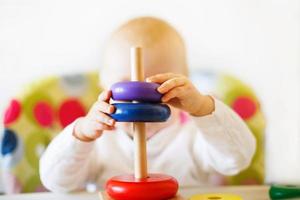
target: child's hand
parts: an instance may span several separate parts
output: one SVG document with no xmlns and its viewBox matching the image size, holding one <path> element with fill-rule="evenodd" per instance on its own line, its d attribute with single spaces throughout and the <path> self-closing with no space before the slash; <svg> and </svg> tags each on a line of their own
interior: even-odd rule
<svg viewBox="0 0 300 200">
<path fill-rule="evenodd" d="M 209 96 L 201 94 L 190 81 L 189 79 L 182 75 L 170 73 L 165 73 L 163 74 L 158 74 L 147 78 L 146 82 L 153 82 L 161 84 L 157 90 L 163 95 L 162 102 L 167 103 L 173 106 L 183 110 L 195 116 L 202 116 L 210 114 L 214 111 L 215 107 L 214 104 L 214 100 Z"/>
<path fill-rule="evenodd" d="M 111 117 L 107 115 L 113 113 L 115 108 L 111 105 L 109 104 L 109 100 L 111 96 L 111 91 L 104 91 L 99 95 L 97 103 L 95 102 L 86 116 L 78 119 L 77 124 L 76 122 L 73 134 L 73 135 L 80 140 L 88 142 L 88 141 L 92 141 L 96 139 L 101 136 L 103 131 L 106 130 L 114 130 L 115 120 L 111 118 Z"/>
</svg>

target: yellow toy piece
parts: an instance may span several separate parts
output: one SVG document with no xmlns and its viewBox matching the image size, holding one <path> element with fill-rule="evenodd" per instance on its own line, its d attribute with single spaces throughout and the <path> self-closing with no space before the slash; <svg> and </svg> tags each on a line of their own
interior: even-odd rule
<svg viewBox="0 0 300 200">
<path fill-rule="evenodd" d="M 191 200 L 241 200 L 243 199 L 239 196 L 231 194 L 223 194 L 217 193 L 213 194 L 213 193 L 211 194 L 200 194 L 194 195 L 190 198 L 188 199 Z"/>
</svg>

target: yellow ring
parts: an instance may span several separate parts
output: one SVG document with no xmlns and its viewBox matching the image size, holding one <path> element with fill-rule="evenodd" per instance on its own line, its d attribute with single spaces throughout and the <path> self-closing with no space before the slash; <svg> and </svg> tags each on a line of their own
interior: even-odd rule
<svg viewBox="0 0 300 200">
<path fill-rule="evenodd" d="M 190 200 L 241 200 L 243 199 L 239 196 L 231 194 L 224 194 L 216 193 L 213 193 L 209 194 L 201 194 L 193 195 L 193 196 L 188 199 Z"/>
</svg>

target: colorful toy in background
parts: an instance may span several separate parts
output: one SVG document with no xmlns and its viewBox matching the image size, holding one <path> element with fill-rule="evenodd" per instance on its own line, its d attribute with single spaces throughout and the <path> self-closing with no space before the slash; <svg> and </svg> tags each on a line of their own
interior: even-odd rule
<svg viewBox="0 0 300 200">
<path fill-rule="evenodd" d="M 0 145 L 1 149 L 1 171 L 4 184 L 5 193 L 34 192 L 45 191 L 40 181 L 38 169 L 39 167 L 39 158 L 53 137 L 66 126 L 80 116 L 84 116 L 92 103 L 96 100 L 100 90 L 98 86 L 98 77 L 96 73 L 86 74 L 69 76 L 55 77 L 50 77 L 40 81 L 30 84 L 15 98 L 11 100 L 6 110 L 3 118 L 4 128 Z"/>
<path fill-rule="evenodd" d="M 56 77 L 49 77 L 26 86 L 21 93 L 11 100 L 3 116 L 4 130 L 2 130 L 0 145 L 1 153 L 1 171 L 6 193 L 32 192 L 43 191 L 45 190 L 40 182 L 38 169 L 40 156 L 53 137 L 76 118 L 85 114 L 97 98 L 101 90 L 98 85 L 98 72 L 91 73 Z M 250 167 L 236 176 L 225 178 L 227 179 L 214 181 L 221 184 L 261 184 L 264 180 L 264 167 L 263 163 L 264 157 L 263 143 L 265 124 L 265 120 L 257 97 L 251 88 L 239 80 L 229 75 L 222 74 L 203 71 L 192 71 L 191 76 L 193 82 L 203 91 L 213 91 L 215 96 L 219 98 L 234 109 L 245 121 L 257 139 L 257 151 Z M 182 113 L 181 118 L 182 123 L 188 120 L 188 116 Z"/>
<path fill-rule="evenodd" d="M 257 149 L 251 164 L 247 169 L 235 176 L 229 177 L 223 180 L 213 180 L 217 183 L 223 185 L 235 185 L 264 184 L 264 137 L 266 122 L 258 98 L 253 90 L 247 85 L 240 80 L 228 74 L 214 73 L 211 71 L 192 71 L 191 78 L 200 91 L 211 94 L 220 99 L 237 113 L 245 122 L 255 137 L 257 142 Z"/>
</svg>

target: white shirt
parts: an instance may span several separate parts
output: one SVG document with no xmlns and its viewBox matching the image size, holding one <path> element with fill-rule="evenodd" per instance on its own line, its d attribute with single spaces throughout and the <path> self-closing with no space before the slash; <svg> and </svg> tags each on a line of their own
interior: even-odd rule
<svg viewBox="0 0 300 200">
<path fill-rule="evenodd" d="M 191 119 L 183 123 L 178 119 L 175 123 L 168 127 L 161 130 L 147 141 L 148 171 L 152 173 L 162 173 L 170 175 L 174 177 L 178 180 L 180 186 L 190 186 L 209 185 L 208 179 L 213 174 L 232 175 L 236 174 L 247 167 L 250 163 L 255 151 L 256 142 L 254 137 L 244 122 L 239 116 L 223 103 L 215 99 L 215 110 L 212 114 L 202 117 L 188 117 Z M 109 178 L 120 174 L 133 173 L 133 146 L 134 148 L 133 140 L 123 130 L 117 130 L 113 133 L 105 133 L 94 142 L 83 142 L 77 139 L 72 135 L 74 127 L 74 122 L 61 132 L 50 144 L 40 160 L 40 176 L 45 187 L 52 191 L 61 192 L 71 191 L 85 188 L 86 184 L 93 182 L 102 187 Z"/>
</svg>

